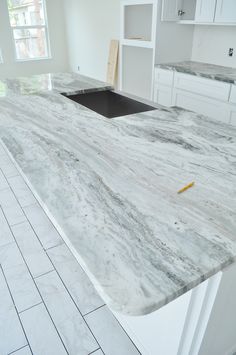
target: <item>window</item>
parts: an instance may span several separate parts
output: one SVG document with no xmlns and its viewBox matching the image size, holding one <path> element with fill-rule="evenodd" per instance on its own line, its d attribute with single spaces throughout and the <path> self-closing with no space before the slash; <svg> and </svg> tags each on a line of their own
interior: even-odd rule
<svg viewBox="0 0 236 355">
<path fill-rule="evenodd" d="M 17 60 L 27 60 L 34 59 L 45 58 L 49 57 L 49 46 L 47 22 L 46 17 L 45 0 L 8 0 L 8 9 L 9 13 L 10 23 L 12 30 L 16 53 Z"/>
</svg>

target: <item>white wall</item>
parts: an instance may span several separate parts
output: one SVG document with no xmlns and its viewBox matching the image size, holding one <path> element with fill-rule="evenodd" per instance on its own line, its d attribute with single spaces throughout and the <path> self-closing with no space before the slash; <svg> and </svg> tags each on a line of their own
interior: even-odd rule
<svg viewBox="0 0 236 355">
<path fill-rule="evenodd" d="M 170 22 L 160 22 L 157 27 L 157 41 L 160 41 L 157 45 L 156 56 L 156 64 L 160 63 L 169 62 L 176 62 L 180 61 L 191 60 L 192 51 L 193 31 L 193 26 L 182 26 L 178 24 Z"/>
<path fill-rule="evenodd" d="M 67 26 L 67 35 L 70 63 L 70 69 L 75 72 L 78 72 L 78 65 L 80 68 L 80 73 L 100 80 L 106 80 L 106 74 L 110 39 L 119 39 L 120 23 L 120 0 L 65 0 L 65 11 Z"/>
<path fill-rule="evenodd" d="M 157 34 L 156 55 L 156 64 L 160 63 L 169 62 L 174 62 L 186 60 L 191 60 L 192 50 L 193 36 L 194 26 L 186 26 L 180 25 L 174 22 L 162 22 L 161 19 L 162 1 L 160 0 L 158 2 L 157 30 Z"/>
<path fill-rule="evenodd" d="M 192 56 L 192 60 L 197 61 L 226 66 L 232 67 L 236 67 L 236 26 L 195 26 L 193 41 Z M 228 57 L 228 51 L 230 47 L 234 48 L 234 57 Z"/>
<path fill-rule="evenodd" d="M 9 21 L 7 6 L 7 0 L 0 0 L 0 47 L 2 51 L 4 63 L 0 65 L 0 78 L 9 77 L 24 76 L 49 72 L 68 71 L 68 56 L 65 29 L 64 13 L 63 8 L 63 2 L 66 0 L 46 0 L 47 11 L 49 26 L 49 32 L 50 38 L 52 59 L 40 60 L 35 60 L 20 62 L 15 61 L 15 53 Z"/>
</svg>

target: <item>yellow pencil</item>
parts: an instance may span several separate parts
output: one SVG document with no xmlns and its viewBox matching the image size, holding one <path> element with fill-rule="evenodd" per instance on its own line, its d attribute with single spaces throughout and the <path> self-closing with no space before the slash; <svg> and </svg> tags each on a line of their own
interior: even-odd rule
<svg viewBox="0 0 236 355">
<path fill-rule="evenodd" d="M 185 191 L 194 186 L 195 182 L 193 182 L 189 184 L 184 187 L 178 191 L 178 194 L 185 192 Z"/>
</svg>

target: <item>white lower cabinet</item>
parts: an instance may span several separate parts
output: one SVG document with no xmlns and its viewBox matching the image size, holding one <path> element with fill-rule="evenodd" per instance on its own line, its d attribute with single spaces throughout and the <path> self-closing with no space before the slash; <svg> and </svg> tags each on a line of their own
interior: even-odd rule
<svg viewBox="0 0 236 355">
<path fill-rule="evenodd" d="M 179 73 L 175 73 L 174 80 L 174 88 L 180 89 L 200 95 L 206 97 L 215 99 L 223 101 L 228 101 L 230 93 L 231 85 L 227 83 L 210 79 L 199 77 L 192 75 Z"/>
<path fill-rule="evenodd" d="M 155 102 L 161 105 L 169 107 L 172 105 L 172 87 L 167 86 L 159 84 L 160 85 L 156 85 L 154 91 L 154 102 Z"/>
<path fill-rule="evenodd" d="M 236 106 L 233 108 L 231 108 L 230 115 L 230 124 L 234 125 L 235 127 L 236 125 Z"/>
<path fill-rule="evenodd" d="M 231 84 L 211 79 L 199 77 L 189 74 L 185 74 L 168 70 L 164 70 L 156 67 L 155 72 L 154 95 L 153 99 L 157 103 L 168 107 L 173 106 L 177 106 L 209 117 L 222 122 L 231 124 L 236 126 L 236 85 L 231 85 Z"/>
<path fill-rule="evenodd" d="M 209 117 L 220 121 L 225 123 L 229 123 L 229 109 L 227 109 L 226 104 L 222 104 L 221 102 L 196 94 L 178 89 L 174 89 L 172 105 L 184 108 Z"/>
<path fill-rule="evenodd" d="M 174 72 L 169 70 L 159 69 L 155 71 L 154 79 L 155 81 L 153 96 L 153 100 L 159 104 L 162 105 L 169 107 L 172 105 L 172 89 L 174 77 Z"/>
<path fill-rule="evenodd" d="M 229 103 L 236 104 L 236 85 L 232 85 L 232 87 L 229 101 L 231 102 Z"/>
</svg>

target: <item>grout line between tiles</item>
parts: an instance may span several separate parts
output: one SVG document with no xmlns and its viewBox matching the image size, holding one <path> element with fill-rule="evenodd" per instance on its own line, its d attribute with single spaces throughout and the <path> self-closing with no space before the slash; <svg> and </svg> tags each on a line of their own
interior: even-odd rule
<svg viewBox="0 0 236 355">
<path fill-rule="evenodd" d="M 8 185 L 11 191 L 16 199 L 18 204 L 24 215 L 26 219 L 27 220 L 13 225 L 7 224 L 11 227 L 27 222 L 28 222 L 35 234 L 36 235 L 39 242 L 42 247 L 43 250 L 45 251 L 48 249 L 44 248 L 44 247 L 33 226 L 27 216 L 25 212 L 23 207 L 21 206 L 17 197 L 14 191 L 7 180 Z M 37 198 L 36 200 L 37 202 L 31 205 L 27 206 L 27 208 L 31 206 L 38 205 L 42 210 L 45 215 L 53 226 L 60 237 L 63 243 L 53 246 L 54 247 L 58 246 L 64 243 L 64 241 L 63 239 L 57 230 L 54 225 L 48 217 L 41 205 L 39 204 Z M 33 193 L 29 186 L 27 184 L 27 186 L 29 190 L 35 198 L 36 198 Z M 6 179 L 7 179 L 4 173 L 3 174 Z"/>
<path fill-rule="evenodd" d="M 53 265 L 53 269 L 49 271 L 39 275 L 35 277 L 34 276 L 34 280 L 36 280 L 40 278 L 53 272 L 55 272 L 55 269 Z"/>
<path fill-rule="evenodd" d="M 0 265 L 0 268 L 3 274 L 8 290 L 10 294 L 10 296 L 12 300 L 17 316 L 22 328 L 23 332 L 25 336 L 26 342 L 27 340 L 27 344 L 26 346 L 28 345 L 32 354 L 33 354 L 28 338 L 26 332 L 24 328 L 18 312 L 12 295 L 8 282 L 6 276 L 2 267 L 2 265 Z"/>
<path fill-rule="evenodd" d="M 50 222 L 53 227 L 60 237 L 62 242 L 63 243 L 50 247 L 51 248 L 52 248 L 62 244 L 65 244 L 65 241 L 54 222 L 52 220 L 46 211 L 42 204 L 42 202 L 37 194 L 33 192 L 30 182 L 29 182 L 18 164 L 6 146 L 0 138 L 0 146 L 1 144 L 6 152 L 6 153 L 10 160 L 18 171 L 18 175 L 15 175 L 21 177 L 32 195 L 33 195 L 36 201 L 36 202 L 26 207 L 29 207 L 35 205 L 39 206 L 42 210 L 46 217 Z M 26 218 L 29 222 L 36 235 L 38 235 L 37 234 L 26 215 L 23 206 L 21 206 L 17 197 L 9 183 L 8 179 L 4 173 L 5 172 L 2 172 L 4 176 L 7 181 L 8 185 L 15 197 Z M 46 250 L 50 248 L 42 248 Z M 40 243 L 43 246 L 39 238 Z"/>
<path fill-rule="evenodd" d="M 93 332 L 89 326 L 86 320 L 78 306 L 75 301 L 74 298 L 73 298 L 71 293 L 65 284 L 56 268 L 53 262 L 47 252 L 46 252 L 55 269 L 55 270 L 63 285 L 67 291 L 72 301 L 80 314 L 87 326 L 97 343 L 100 347 L 103 353 L 104 353 L 99 342 L 98 341 L 98 340 Z"/>
<path fill-rule="evenodd" d="M 17 246 L 23 259 L 26 266 L 31 277 L 38 292 L 46 310 L 49 316 L 56 331 L 62 343 L 63 347 L 64 347 L 67 354 L 69 355 L 69 354 L 64 343 L 58 330 L 46 305 L 43 298 L 41 293 L 37 285 L 27 264 L 23 254 L 18 244 L 18 243 L 15 238 L 14 234 L 13 232 L 13 236 L 15 240 Z M 11 230 L 11 227 L 7 221 L 9 226 Z M 6 219 L 7 220 L 5 213 L 4 215 Z M 3 212 L 4 213 L 4 210 Z M 17 313 L 18 315 L 18 312 Z"/>
<path fill-rule="evenodd" d="M 101 348 L 97 348 L 97 349 L 88 354 L 88 355 L 92 355 L 93 354 L 99 350 L 103 351 L 102 350 Z"/>
<path fill-rule="evenodd" d="M 37 306 L 38 306 L 44 302 L 42 301 L 34 305 L 23 310 L 18 312 L 20 314 L 25 312 Z"/>
<path fill-rule="evenodd" d="M 36 199 L 36 203 L 32 204 L 33 205 L 37 204 L 42 210 L 60 237 L 63 243 L 45 249 L 35 230 L 32 225 L 27 216 L 23 208 L 20 204 L 18 199 L 8 181 L 8 179 L 3 172 L 2 172 L 10 188 L 16 199 L 28 222 L 33 230 L 43 249 L 46 253 L 62 283 L 67 291 L 71 299 L 75 305 L 82 317 L 88 328 L 100 347 L 101 351 L 105 355 L 103 350 L 97 339 L 86 321 L 85 316 L 96 311 L 97 310 L 105 306 L 105 304 L 92 311 L 87 313 L 88 314 L 83 315 L 73 298 L 71 294 L 61 277 L 58 271 L 50 257 L 47 252 L 47 250 L 50 250 L 64 244 L 66 244 L 69 250 L 71 250 L 65 242 L 55 225 L 49 217 L 33 192 L 31 188 L 18 168 L 17 164 L 14 159 L 1 140 L 0 139 L 0 144 L 3 146 L 5 151 L 6 151 L 7 155 L 18 171 L 18 174 L 14 176 L 21 176 L 23 179 L 29 190 Z M 68 352 L 56 326 L 43 299 L 43 298 L 31 273 L 16 240 L 15 240 L 23 258 L 38 291 L 45 307 L 49 315 L 58 334 L 67 353 Z M 126 335 L 130 340 L 138 352 L 140 354 L 141 354 L 137 347 L 118 320 L 115 318 L 119 325 Z M 81 266 L 77 259 L 76 260 L 80 266 Z M 7 222 L 11 230 L 11 227 L 7 221 Z M 15 239 L 14 233 L 13 235 L 14 239 Z M 43 276 L 42 274 L 38 277 Z M 4 213 L 5 219 L 6 217 Z M 54 270 L 50 271 L 50 272 L 54 271 Z M 29 207 L 31 206 L 26 206 Z M 73 257 L 73 252 L 72 255 Z"/>
<path fill-rule="evenodd" d="M 102 307 L 106 306 L 105 302 L 104 304 L 96 308 L 91 311 L 87 312 L 89 313 L 83 314 L 83 317 L 85 317 L 98 310 L 101 308 L 104 308 Z"/>
<path fill-rule="evenodd" d="M 63 241 L 64 242 L 57 245 L 47 248 L 44 248 L 44 250 L 45 252 L 49 250 L 51 250 L 57 247 L 65 244 L 64 240 L 62 239 Z M 61 235 L 59 234 L 61 238 L 62 238 Z M 50 222 L 51 224 L 51 219 Z"/>
<path fill-rule="evenodd" d="M 17 349 L 10 353 L 7 354 L 9 355 L 13 355 L 17 352 L 27 347 L 29 347 L 28 343 L 27 345 L 24 346 Z"/>
</svg>

